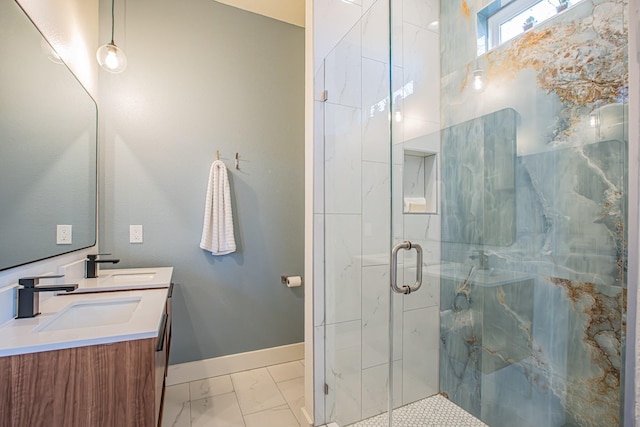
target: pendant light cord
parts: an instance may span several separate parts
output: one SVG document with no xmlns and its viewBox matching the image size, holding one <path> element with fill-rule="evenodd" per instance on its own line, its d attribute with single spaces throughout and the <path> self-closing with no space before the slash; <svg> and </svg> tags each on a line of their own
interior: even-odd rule
<svg viewBox="0 0 640 427">
<path fill-rule="evenodd" d="M 114 23 L 115 17 L 114 6 L 115 0 L 112 0 L 112 11 L 111 15 L 112 21 L 111 30 L 111 44 L 114 45 L 115 45 L 114 40 Z"/>
</svg>

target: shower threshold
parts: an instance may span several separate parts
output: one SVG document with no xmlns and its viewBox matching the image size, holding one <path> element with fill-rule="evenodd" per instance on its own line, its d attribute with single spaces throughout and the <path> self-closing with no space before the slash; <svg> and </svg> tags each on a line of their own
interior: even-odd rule
<svg viewBox="0 0 640 427">
<path fill-rule="evenodd" d="M 489 427 L 484 423 L 455 404 L 443 396 L 438 394 L 393 410 L 393 427 Z M 386 413 L 349 425 L 349 427 L 388 427 L 388 415 Z"/>
</svg>

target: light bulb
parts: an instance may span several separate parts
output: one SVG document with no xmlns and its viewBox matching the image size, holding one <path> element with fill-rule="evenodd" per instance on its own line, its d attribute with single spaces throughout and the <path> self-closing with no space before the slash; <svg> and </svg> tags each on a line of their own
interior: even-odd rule
<svg viewBox="0 0 640 427">
<path fill-rule="evenodd" d="M 123 51 L 112 42 L 111 43 L 101 46 L 98 50 L 96 54 L 97 59 L 101 67 L 107 71 L 114 73 L 121 73 L 126 67 L 127 61 Z"/>
<path fill-rule="evenodd" d="M 478 91 L 482 91 L 484 88 L 484 83 L 483 81 L 482 70 L 474 70 L 473 85 L 474 90 Z"/>
<path fill-rule="evenodd" d="M 474 89 L 478 91 L 481 90 L 482 90 L 483 86 L 482 77 L 478 75 L 477 75 L 475 76 L 474 77 Z"/>
<path fill-rule="evenodd" d="M 395 109 L 397 110 L 394 113 L 394 118 L 396 122 L 401 122 L 402 120 L 402 114 L 400 110 L 399 109 Z"/>
<path fill-rule="evenodd" d="M 105 64 L 109 69 L 113 70 L 118 68 L 119 62 L 116 54 L 113 50 L 109 50 L 105 59 Z"/>
</svg>

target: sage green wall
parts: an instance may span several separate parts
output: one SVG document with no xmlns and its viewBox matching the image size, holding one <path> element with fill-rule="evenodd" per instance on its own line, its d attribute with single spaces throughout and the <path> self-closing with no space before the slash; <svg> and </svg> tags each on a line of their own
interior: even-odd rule
<svg viewBox="0 0 640 427">
<path fill-rule="evenodd" d="M 174 330 L 171 363 L 181 363 L 294 343 L 303 341 L 303 287 L 290 289 L 280 283 L 280 275 L 303 275 L 304 29 L 208 0 L 141 0 L 126 3 L 126 14 L 116 6 L 115 41 L 128 55 L 128 68 L 120 75 L 100 74 L 100 110 L 102 145 L 100 212 L 100 251 L 111 252 L 122 260 L 118 267 L 174 266 Z M 215 257 L 199 248 L 208 173 L 217 149 L 228 168 L 232 193 L 237 253 Z M 110 37 L 110 2 L 101 1 L 101 41 Z M 144 244 L 128 243 L 129 224 L 143 224 Z M 240 170 L 233 169 L 235 152 L 240 154 Z"/>
</svg>

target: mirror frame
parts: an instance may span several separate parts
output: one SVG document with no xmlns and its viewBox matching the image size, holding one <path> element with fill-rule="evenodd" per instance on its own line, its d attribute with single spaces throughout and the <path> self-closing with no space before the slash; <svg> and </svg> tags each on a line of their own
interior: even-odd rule
<svg viewBox="0 0 640 427">
<path fill-rule="evenodd" d="M 80 247 L 74 247 L 68 250 L 62 249 L 60 251 L 44 256 L 36 255 L 35 258 L 26 260 L 12 265 L 0 266 L 0 271 L 4 271 L 53 258 L 88 249 L 97 245 L 98 221 L 98 194 L 99 176 L 98 172 L 99 166 L 99 117 L 98 106 L 96 101 L 73 71 L 67 64 L 61 56 L 60 59 L 60 65 L 64 66 L 91 102 L 94 109 L 94 141 L 90 146 L 93 150 L 94 156 L 93 175 L 94 190 L 93 192 L 94 198 L 93 203 L 88 205 L 93 207 L 93 223 L 92 238 L 90 244 L 81 244 Z M 53 52 L 57 54 L 57 52 L 47 38 L 22 6 L 16 1 L 11 2 L 20 10 L 46 43 L 50 46 Z"/>
</svg>

